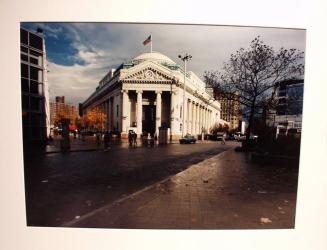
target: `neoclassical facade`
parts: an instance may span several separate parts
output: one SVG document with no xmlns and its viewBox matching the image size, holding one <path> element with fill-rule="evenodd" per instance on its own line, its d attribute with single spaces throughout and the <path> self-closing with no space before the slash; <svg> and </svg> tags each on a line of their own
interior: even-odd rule
<svg viewBox="0 0 327 250">
<path fill-rule="evenodd" d="M 82 105 L 84 114 L 93 108 L 100 107 L 105 114 L 106 119 L 105 126 L 107 130 L 115 130 L 121 133 L 122 137 L 126 136 L 129 130 L 133 130 L 139 135 L 144 132 L 152 134 L 158 133 L 159 127 L 163 127 L 168 128 L 169 134 L 172 140 L 179 138 L 187 133 L 197 135 L 210 130 L 210 128 L 218 123 L 225 123 L 220 118 L 220 103 L 213 99 L 212 91 L 205 88 L 205 83 L 189 70 L 186 75 L 186 84 L 184 89 L 184 73 L 183 68 L 166 56 L 158 52 L 144 53 L 134 58 L 128 63 L 123 63 L 117 70 L 112 70 L 103 77 L 95 91 Z M 185 123 L 183 127 L 183 114 Z M 183 106 L 183 99 L 185 102 Z"/>
</svg>

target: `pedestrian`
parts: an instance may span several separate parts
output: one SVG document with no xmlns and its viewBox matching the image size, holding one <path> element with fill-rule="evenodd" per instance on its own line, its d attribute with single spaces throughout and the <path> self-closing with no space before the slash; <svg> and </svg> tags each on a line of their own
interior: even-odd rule
<svg viewBox="0 0 327 250">
<path fill-rule="evenodd" d="M 104 151 L 107 151 L 109 147 L 109 134 L 107 130 L 104 135 Z"/>
<path fill-rule="evenodd" d="M 96 136 L 96 140 L 98 148 L 100 145 L 100 139 L 101 135 L 99 131 L 97 131 Z"/>
<path fill-rule="evenodd" d="M 225 145 L 226 144 L 225 140 L 226 134 L 225 132 L 222 137 L 222 139 L 221 144 Z"/>
<path fill-rule="evenodd" d="M 135 148 L 137 145 L 137 133 L 136 135 L 135 131 L 133 131 L 133 144 Z"/>
<path fill-rule="evenodd" d="M 128 133 L 128 138 L 129 146 L 132 147 L 133 141 L 133 137 L 131 129 Z"/>
<path fill-rule="evenodd" d="M 157 144 L 158 136 L 157 137 L 157 132 L 155 132 L 154 137 L 154 143 Z"/>
</svg>

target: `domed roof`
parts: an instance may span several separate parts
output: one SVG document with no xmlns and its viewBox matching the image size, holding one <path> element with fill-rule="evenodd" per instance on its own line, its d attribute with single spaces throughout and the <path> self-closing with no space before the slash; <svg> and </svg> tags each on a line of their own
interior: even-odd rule
<svg viewBox="0 0 327 250">
<path fill-rule="evenodd" d="M 139 55 L 133 59 L 133 61 L 135 60 L 140 61 L 147 60 L 156 61 L 160 63 L 176 64 L 175 62 L 168 57 L 158 52 L 153 51 L 152 53 L 144 53 Z"/>
</svg>

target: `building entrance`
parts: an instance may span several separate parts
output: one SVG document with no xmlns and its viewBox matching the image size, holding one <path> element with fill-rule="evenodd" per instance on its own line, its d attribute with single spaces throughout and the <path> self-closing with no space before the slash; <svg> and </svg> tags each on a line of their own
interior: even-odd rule
<svg viewBox="0 0 327 250">
<path fill-rule="evenodd" d="M 142 128 L 144 132 L 149 133 L 153 136 L 155 132 L 155 124 L 156 110 L 156 106 L 154 105 L 143 105 L 142 124 Z"/>
</svg>

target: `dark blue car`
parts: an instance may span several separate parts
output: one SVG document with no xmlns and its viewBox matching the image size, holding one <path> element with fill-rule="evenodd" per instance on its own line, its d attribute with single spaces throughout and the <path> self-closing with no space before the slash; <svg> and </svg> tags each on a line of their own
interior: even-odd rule
<svg viewBox="0 0 327 250">
<path fill-rule="evenodd" d="M 178 141 L 180 141 L 180 145 L 181 144 L 196 143 L 196 140 L 194 136 L 190 135 L 186 135 Z"/>
</svg>

